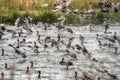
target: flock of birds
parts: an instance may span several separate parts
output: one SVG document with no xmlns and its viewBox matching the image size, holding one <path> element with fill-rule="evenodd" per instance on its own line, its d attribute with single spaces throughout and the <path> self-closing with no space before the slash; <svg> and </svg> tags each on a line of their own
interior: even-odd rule
<svg viewBox="0 0 120 80">
<path fill-rule="evenodd" d="M 73 45 L 75 39 L 76 39 L 74 30 L 71 28 L 64 25 L 66 18 L 62 16 L 59 19 L 58 17 L 59 23 L 51 24 L 39 22 L 36 25 L 32 23 L 33 18 L 29 17 L 24 18 L 24 20 L 18 17 L 16 21 L 15 22 L 15 27 L 13 28 L 11 27 L 10 29 L 8 26 L 1 24 L 0 27 L 0 45 L 5 43 L 7 44 L 6 47 L 0 47 L 1 51 L 1 56 L 7 56 L 11 54 L 9 54 L 7 55 L 5 49 L 6 51 L 8 47 L 9 48 L 11 49 L 10 52 L 15 54 L 12 55 L 21 56 L 22 59 L 23 57 L 23 61 L 21 61 L 21 64 L 25 63 L 27 60 L 29 54 L 26 54 L 26 52 L 33 51 L 31 52 L 35 54 L 35 56 L 37 56 L 43 52 L 49 52 L 49 50 L 55 48 L 55 53 L 62 52 L 61 60 L 56 64 L 67 67 L 64 69 L 67 70 L 71 70 L 71 66 L 72 68 L 76 63 L 73 62 L 73 60 L 77 60 L 78 58 L 76 51 L 86 57 L 91 63 L 102 64 L 97 58 L 93 57 L 93 55 L 86 46 L 86 36 L 80 35 L 78 36 L 79 41 Z M 112 53 L 119 56 L 120 40 L 120 34 L 119 36 L 116 31 L 112 36 L 112 32 L 107 32 L 106 28 L 105 30 L 105 34 L 101 36 L 101 34 L 96 34 L 96 40 L 98 43 L 98 45 L 99 49 L 104 51 L 108 49 L 112 49 Z M 100 76 L 99 76 L 96 74 L 92 74 L 88 72 L 82 72 L 82 74 L 81 76 L 79 75 L 77 70 L 76 69 L 73 76 L 75 80 L 105 80 Z M 62 12 L 69 13 L 71 14 L 71 10 L 70 10 L 66 7 L 70 4 L 71 0 L 61 0 L 63 3 L 63 5 L 58 4 L 54 4 L 54 7 L 52 11 L 56 11 L 61 10 Z M 111 80 L 120 80 L 118 76 L 112 73 L 105 69 L 106 70 L 99 69 L 97 66 L 95 69 L 97 73 L 103 75 L 108 76 L 108 79 Z M 14 72 L 16 69 L 17 68 L 13 65 L 9 67 L 8 68 L 8 63 L 5 63 L 4 66 L 5 66 L 4 69 L 7 70 L 11 71 L 11 76 L 13 76 L 9 79 L 5 78 L 5 76 L 4 72 L 1 72 L 1 78 L 0 80 L 13 80 Z M 102 9 L 101 11 L 106 12 L 103 8 L 107 8 L 107 9 L 112 7 L 112 8 L 115 13 L 118 12 L 117 8 L 119 5 L 119 3 L 114 6 L 113 7 L 114 4 L 113 3 L 107 4 L 109 3 L 103 2 L 102 2 L 98 4 L 102 6 Z M 34 62 L 30 60 L 30 64 L 32 65 L 26 66 L 26 71 L 25 73 L 29 75 L 32 74 L 30 70 L 34 68 Z M 53 29 L 51 30 L 55 32 L 51 32 L 54 34 L 58 34 L 55 36 L 43 35 L 40 31 L 40 30 L 44 31 L 45 34 L 49 29 Z M 63 39 L 63 36 L 62 33 L 65 32 L 71 36 L 66 39 L 67 40 Z M 41 74 L 45 73 L 40 70 L 37 70 L 38 74 L 37 78 L 40 79 L 41 79 Z M 90 33 L 96 28 L 94 27 L 89 27 L 84 29 L 89 29 Z M 95 15 L 95 14 L 93 10 L 91 10 L 87 12 L 92 16 Z M 76 14 L 80 15 L 81 13 L 77 10 L 72 11 Z M 21 27 L 20 24 L 19 24 L 21 20 L 23 20 L 24 23 Z M 68 57 L 68 56 L 72 58 L 73 59 L 68 60 L 64 59 Z M 33 27 L 38 27 L 36 32 L 33 29 Z M 28 42 L 28 38 L 31 38 L 30 42 L 29 40 Z M 8 36 L 9 36 L 9 38 L 5 37 Z M 36 34 L 33 36 L 31 35 Z M 64 49 L 61 48 L 64 47 Z M 109 23 L 104 23 L 107 24 Z M 31 39 L 34 38 L 33 40 Z"/>
<path fill-rule="evenodd" d="M 97 15 L 96 14 L 94 10 L 92 9 L 86 9 L 88 10 L 84 13 L 85 12 L 81 12 L 77 9 L 73 10 L 70 10 L 68 7 L 72 0 L 59 0 L 64 4 L 55 3 L 53 9 L 52 10 L 53 12 L 60 11 L 67 14 L 75 14 L 79 15 L 80 19 L 81 18 L 93 17 Z M 110 2 L 110 3 L 105 0 L 103 1 L 98 3 L 99 9 L 100 7 L 100 12 L 109 13 L 112 11 L 112 12 L 117 13 L 118 13 L 119 9 L 118 11 L 120 3 L 120 1 L 119 1 L 115 4 L 112 2 Z M 88 5 L 93 5 L 91 3 Z"/>
</svg>

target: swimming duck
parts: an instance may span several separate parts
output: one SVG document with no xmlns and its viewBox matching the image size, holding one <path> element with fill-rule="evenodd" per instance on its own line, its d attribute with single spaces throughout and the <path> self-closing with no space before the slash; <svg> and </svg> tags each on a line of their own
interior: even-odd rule
<svg viewBox="0 0 120 80">
<path fill-rule="evenodd" d="M 3 57 L 5 54 L 4 53 L 4 49 L 2 47 L 2 53 L 1 51 Z"/>
<path fill-rule="evenodd" d="M 77 76 L 77 71 L 75 71 L 75 77 L 74 75 L 75 79 L 76 80 L 77 80 L 78 74 Z"/>
<path fill-rule="evenodd" d="M 38 79 L 42 78 L 41 77 L 41 71 L 38 71 Z"/>
<path fill-rule="evenodd" d="M 27 65 L 26 75 L 27 74 L 31 74 L 30 69 Z"/>
<path fill-rule="evenodd" d="M 33 68 L 33 61 L 30 62 L 31 66 L 29 67 Z"/>
<path fill-rule="evenodd" d="M 1 76 L 1 80 L 5 80 L 4 77 L 4 73 L 2 71 Z"/>
<path fill-rule="evenodd" d="M 69 33 L 73 34 L 73 30 L 69 28 L 66 28 Z"/>
<path fill-rule="evenodd" d="M 0 39 L 2 39 L 2 37 L 4 34 L 1 30 L 0 32 Z"/>
<path fill-rule="evenodd" d="M 20 21 L 20 17 L 18 17 L 15 21 L 14 25 L 17 27 L 19 27 L 20 23 L 19 25 Z"/>
<path fill-rule="evenodd" d="M 73 65 L 73 63 L 71 61 L 67 61 L 66 64 L 67 68 L 66 68 L 68 71 L 68 67 Z"/>
<path fill-rule="evenodd" d="M 58 63 L 61 65 L 65 65 L 66 63 L 63 57 L 62 60 Z"/>
</svg>

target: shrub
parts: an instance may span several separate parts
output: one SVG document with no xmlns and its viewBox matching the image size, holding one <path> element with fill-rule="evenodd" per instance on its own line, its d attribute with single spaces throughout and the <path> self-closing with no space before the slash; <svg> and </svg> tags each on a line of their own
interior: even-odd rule
<svg viewBox="0 0 120 80">
<path fill-rule="evenodd" d="M 65 15 L 66 19 L 65 23 L 68 24 L 79 24 L 80 19 L 78 15 L 74 15 L 70 14 L 71 15 Z"/>
<path fill-rule="evenodd" d="M 36 17 L 35 21 L 40 21 L 46 23 L 52 23 L 56 21 L 57 20 L 57 16 L 55 15 L 56 14 L 50 11 L 46 11 L 42 13 L 37 16 Z"/>
<path fill-rule="evenodd" d="M 14 24 L 15 20 L 19 17 L 20 17 L 20 15 L 18 11 L 14 10 L 12 12 L 11 10 L 9 14 L 8 15 L 8 19 L 6 19 L 6 22 L 11 22 L 9 23 Z"/>
</svg>

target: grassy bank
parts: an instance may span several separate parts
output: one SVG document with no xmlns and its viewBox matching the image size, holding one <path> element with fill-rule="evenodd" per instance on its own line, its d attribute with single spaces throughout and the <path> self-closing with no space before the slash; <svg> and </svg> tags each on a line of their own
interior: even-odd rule
<svg viewBox="0 0 120 80">
<path fill-rule="evenodd" d="M 101 18 L 110 18 L 111 20 L 111 22 L 120 22 L 120 15 L 118 14 L 114 14 L 110 13 L 112 14 L 102 13 L 97 13 L 96 17 L 92 18 L 88 18 L 82 19 L 84 18 L 79 18 L 78 15 L 73 14 L 67 15 L 69 14 L 65 15 L 67 14 L 57 13 L 57 14 L 53 12 L 48 10 L 49 11 L 44 10 L 46 11 L 41 10 L 43 11 L 30 12 L 32 11 L 21 12 L 14 10 L 12 11 L 11 11 L 6 14 L 4 14 L 0 15 L 0 23 L 7 23 L 13 25 L 15 21 L 18 17 L 24 18 L 25 17 L 30 16 L 34 18 L 33 22 L 35 22 L 35 23 L 39 21 L 46 23 L 52 23 L 57 22 L 57 18 L 61 15 L 65 16 L 66 18 L 65 24 L 81 25 L 86 25 L 91 23 L 94 24 L 100 24 L 101 22 Z"/>
<path fill-rule="evenodd" d="M 101 22 L 101 18 L 103 17 L 112 19 L 111 20 L 111 22 L 120 22 L 120 15 L 119 15 L 120 13 L 115 14 L 111 13 L 110 14 L 102 13 L 99 12 L 98 3 L 99 2 L 101 2 L 101 0 L 72 0 L 71 4 L 67 7 L 72 10 L 77 9 L 82 12 L 86 12 L 87 9 L 91 9 L 91 8 L 97 12 L 97 16 L 93 18 L 80 19 L 77 15 L 71 14 L 73 15 L 67 15 L 60 12 L 55 13 L 50 10 L 53 8 L 53 4 L 54 2 L 61 3 L 59 0 L 25 0 L 27 1 L 19 0 L 0 0 L 0 23 L 3 23 L 14 24 L 14 21 L 18 18 L 16 17 L 20 17 L 22 18 L 26 16 L 30 16 L 34 18 L 34 20 L 33 20 L 35 23 L 39 21 L 41 21 L 45 23 L 50 23 L 57 22 L 57 18 L 61 15 L 65 16 L 67 19 L 65 23 L 68 25 L 68 24 L 79 25 L 86 25 L 90 23 L 95 24 L 100 24 Z M 118 2 L 116 1 L 118 0 L 114 1 L 114 3 Z M 110 1 L 108 0 L 107 0 L 108 2 Z"/>
</svg>

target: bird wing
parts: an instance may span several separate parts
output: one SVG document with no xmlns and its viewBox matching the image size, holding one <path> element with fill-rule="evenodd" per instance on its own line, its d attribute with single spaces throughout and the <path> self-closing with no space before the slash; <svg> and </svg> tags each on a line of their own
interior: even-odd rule
<svg viewBox="0 0 120 80">
<path fill-rule="evenodd" d="M 116 7 L 114 3 L 111 3 L 111 7 Z"/>
<path fill-rule="evenodd" d="M 63 16 L 61 16 L 56 20 L 62 20 L 63 18 Z"/>
<path fill-rule="evenodd" d="M 67 8 L 66 13 L 69 14 L 71 13 L 71 10 Z"/>
<path fill-rule="evenodd" d="M 119 7 L 120 3 L 120 0 L 117 4 L 116 2 L 116 7 Z"/>
<path fill-rule="evenodd" d="M 15 21 L 14 25 L 15 24 L 16 27 L 18 25 L 20 21 L 20 17 L 18 17 Z"/>
<path fill-rule="evenodd" d="M 54 12 L 58 11 L 63 8 L 62 7 L 61 5 L 60 5 L 55 7 L 53 7 L 55 8 L 51 10 Z"/>
<path fill-rule="evenodd" d="M 80 10 L 77 9 L 73 10 L 73 12 L 80 12 L 78 11 Z"/>
<path fill-rule="evenodd" d="M 68 1 L 63 5 L 68 6 L 71 2 L 71 0 Z"/>
</svg>

